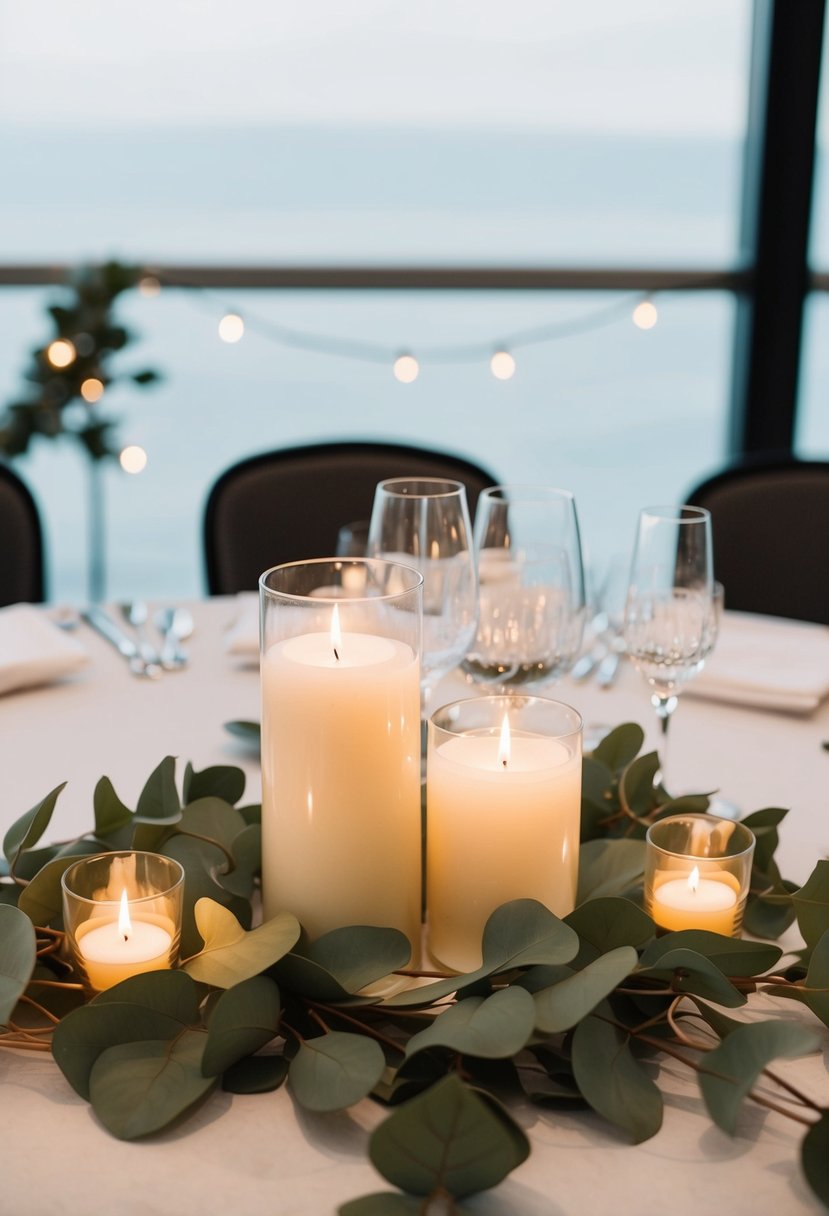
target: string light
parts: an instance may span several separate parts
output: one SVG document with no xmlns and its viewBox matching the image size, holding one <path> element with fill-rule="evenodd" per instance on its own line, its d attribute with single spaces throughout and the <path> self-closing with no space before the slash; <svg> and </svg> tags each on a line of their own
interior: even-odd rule
<svg viewBox="0 0 829 1216">
<path fill-rule="evenodd" d="M 230 344 L 236 343 L 241 340 L 245 329 L 244 322 L 242 318 L 239 314 L 230 312 L 224 315 L 220 320 L 218 330 L 221 340 Z"/>
<path fill-rule="evenodd" d="M 138 283 L 138 291 L 143 297 L 151 298 L 159 295 L 161 290 L 161 281 L 154 275 L 149 274 L 142 277 Z"/>
<path fill-rule="evenodd" d="M 74 344 L 67 339 L 55 339 L 46 349 L 46 357 L 48 361 L 54 368 L 61 369 L 69 366 L 74 362 L 77 353 Z"/>
<path fill-rule="evenodd" d="M 81 395 L 86 402 L 92 404 L 100 400 L 104 392 L 104 385 L 102 381 L 95 377 L 89 377 L 83 381 L 80 387 L 80 391 Z"/>
<path fill-rule="evenodd" d="M 498 350 L 492 356 L 490 362 L 490 368 L 493 375 L 496 379 L 504 381 L 512 378 L 516 369 L 516 364 L 515 360 L 511 354 L 504 350 Z"/>
<path fill-rule="evenodd" d="M 651 299 L 646 299 L 637 304 L 633 311 L 632 316 L 634 324 L 639 328 L 643 330 L 648 330 L 652 328 L 657 324 L 658 318 L 658 312 L 654 303 Z"/>
<path fill-rule="evenodd" d="M 148 459 L 146 451 L 138 445 L 127 445 L 121 451 L 119 455 L 119 463 L 124 471 L 131 474 L 139 474 L 145 469 Z"/>
<path fill-rule="evenodd" d="M 419 365 L 417 359 L 409 354 L 404 354 L 397 357 L 394 362 L 393 369 L 394 375 L 397 380 L 402 383 L 412 383 L 417 379 L 419 372 Z"/>
</svg>

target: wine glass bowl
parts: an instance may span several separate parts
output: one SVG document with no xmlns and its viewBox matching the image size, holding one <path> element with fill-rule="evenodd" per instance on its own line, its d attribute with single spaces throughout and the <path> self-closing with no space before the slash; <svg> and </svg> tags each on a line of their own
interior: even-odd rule
<svg viewBox="0 0 829 1216">
<path fill-rule="evenodd" d="M 479 585 L 479 613 L 477 634 L 461 666 L 471 680 L 501 691 L 527 684 L 551 682 L 569 670 L 580 647 L 586 612 L 585 589 L 578 521 L 573 496 L 569 492 L 548 487 L 522 486 L 496 486 L 484 491 L 479 498 L 475 523 L 475 546 Z"/>
</svg>

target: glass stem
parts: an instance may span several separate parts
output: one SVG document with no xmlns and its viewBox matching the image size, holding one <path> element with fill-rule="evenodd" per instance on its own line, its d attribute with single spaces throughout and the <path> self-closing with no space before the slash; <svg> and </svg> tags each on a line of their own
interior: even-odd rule
<svg viewBox="0 0 829 1216">
<path fill-rule="evenodd" d="M 675 695 L 664 696 L 654 693 L 651 698 L 660 726 L 660 742 L 658 751 L 660 764 L 654 776 L 654 788 L 662 787 L 667 789 L 666 775 L 667 771 L 668 739 L 668 728 L 671 717 L 677 705 L 678 699 Z"/>
</svg>

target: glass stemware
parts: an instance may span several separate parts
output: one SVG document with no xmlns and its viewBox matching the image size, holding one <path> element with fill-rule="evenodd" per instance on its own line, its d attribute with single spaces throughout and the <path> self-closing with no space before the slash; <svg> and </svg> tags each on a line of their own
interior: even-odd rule
<svg viewBox="0 0 829 1216">
<path fill-rule="evenodd" d="M 474 637 L 477 620 L 477 581 L 471 549 L 471 528 L 465 488 L 461 482 L 437 478 L 395 478 L 380 482 L 376 488 L 367 541 L 367 554 L 415 567 L 423 576 L 423 644 L 421 654 L 422 713 L 427 716 L 429 699 L 439 679 L 459 663 Z"/>
<path fill-rule="evenodd" d="M 471 679 L 501 692 L 521 685 L 555 680 L 570 669 L 581 644 L 586 612 L 585 584 L 578 518 L 572 493 L 547 486 L 496 486 L 484 491 L 478 501 L 475 524 L 475 545 L 479 582 L 479 623 L 475 640 L 461 666 Z"/>
<path fill-rule="evenodd" d="M 713 590 L 711 524 L 709 511 L 689 506 L 647 507 L 640 512 L 625 610 L 624 635 L 628 655 L 651 689 L 651 699 L 661 728 L 660 765 L 656 781 L 665 786 L 668 726 L 683 687 L 697 673 L 714 643 L 716 618 Z"/>
</svg>

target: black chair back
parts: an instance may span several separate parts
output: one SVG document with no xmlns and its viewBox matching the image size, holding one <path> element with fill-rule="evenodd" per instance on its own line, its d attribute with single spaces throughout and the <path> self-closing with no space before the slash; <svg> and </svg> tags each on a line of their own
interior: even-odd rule
<svg viewBox="0 0 829 1216">
<path fill-rule="evenodd" d="M 804 461 L 785 459 L 755 461 L 728 468 L 698 485 L 686 498 L 687 503 L 709 509 L 712 519 L 715 576 L 724 586 L 726 608 L 829 624 L 829 461 Z"/>
<path fill-rule="evenodd" d="M 0 461 L 0 607 L 19 602 L 43 602 L 45 590 L 43 547 L 41 522 L 35 500 L 23 480 L 7 465 Z"/>
<path fill-rule="evenodd" d="M 204 548 L 208 593 L 223 594 L 256 589 L 261 573 L 275 564 L 335 555 L 339 529 L 349 523 L 370 518 L 377 482 L 394 477 L 441 477 L 464 483 L 472 519 L 480 492 L 498 481 L 489 471 L 462 457 L 412 446 L 365 442 L 332 442 L 294 447 L 261 454 L 239 462 L 222 473 L 209 492 L 204 515 Z"/>
</svg>

